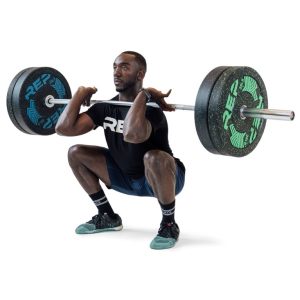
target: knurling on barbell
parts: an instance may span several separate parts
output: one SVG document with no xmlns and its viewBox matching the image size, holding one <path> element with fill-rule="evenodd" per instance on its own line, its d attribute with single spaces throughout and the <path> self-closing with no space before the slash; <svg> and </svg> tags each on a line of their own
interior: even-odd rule
<svg viewBox="0 0 300 300">
<path fill-rule="evenodd" d="M 200 141 L 206 149 L 212 153 L 239 157 L 247 155 L 253 151 L 262 137 L 266 123 L 266 119 L 271 118 L 282 120 L 292 120 L 294 116 L 294 111 L 283 111 L 269 110 L 266 89 L 263 81 L 259 74 L 253 69 L 248 67 L 234 67 L 222 66 L 214 69 L 207 75 L 201 84 L 196 99 L 195 106 L 179 104 L 174 104 L 175 109 L 194 110 L 195 125 Z M 71 90 L 65 77 L 56 69 L 47 67 L 25 68 L 14 77 L 9 87 L 7 95 L 7 108 L 10 119 L 17 128 L 24 133 L 42 135 L 49 135 L 55 133 L 55 126 L 60 115 L 72 97 Z M 106 105 L 131 106 L 133 102 L 91 100 L 91 103 L 106 103 Z M 155 107 L 159 107 L 155 102 L 146 104 Z"/>
</svg>

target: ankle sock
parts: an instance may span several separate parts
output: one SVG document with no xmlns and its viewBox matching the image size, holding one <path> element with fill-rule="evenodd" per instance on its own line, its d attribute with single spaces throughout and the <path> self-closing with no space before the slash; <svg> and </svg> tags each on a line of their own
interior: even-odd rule
<svg viewBox="0 0 300 300">
<path fill-rule="evenodd" d="M 106 213 L 110 216 L 112 217 L 116 215 L 115 214 L 108 200 L 105 195 L 103 190 L 101 190 L 96 193 L 92 194 L 89 195 L 92 200 L 97 208 L 100 215 Z"/>
<path fill-rule="evenodd" d="M 161 207 L 162 213 L 162 222 L 165 223 L 175 223 L 174 215 L 175 213 L 175 199 L 172 203 L 166 204 L 162 204 L 160 201 L 159 203 Z"/>
</svg>

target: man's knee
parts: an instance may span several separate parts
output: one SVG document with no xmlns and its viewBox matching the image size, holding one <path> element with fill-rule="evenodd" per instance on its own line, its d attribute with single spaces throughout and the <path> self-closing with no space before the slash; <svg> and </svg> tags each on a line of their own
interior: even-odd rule
<svg viewBox="0 0 300 300">
<path fill-rule="evenodd" d="M 85 148 L 81 145 L 77 144 L 70 147 L 68 151 L 68 160 L 70 165 L 74 164 L 76 162 L 80 161 L 80 157 L 84 151 L 83 148 Z"/>
<path fill-rule="evenodd" d="M 177 168 L 173 157 L 167 153 L 163 151 L 157 150 L 151 150 L 147 152 L 146 152 L 144 156 L 144 164 L 146 168 L 154 170 L 165 170 L 169 168 L 173 169 Z"/>
</svg>

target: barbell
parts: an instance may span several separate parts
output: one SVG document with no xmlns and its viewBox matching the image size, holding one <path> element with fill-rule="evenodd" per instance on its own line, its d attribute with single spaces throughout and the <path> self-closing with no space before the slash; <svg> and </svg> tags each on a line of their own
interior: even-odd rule
<svg viewBox="0 0 300 300">
<path fill-rule="evenodd" d="M 247 155 L 255 149 L 263 134 L 267 119 L 285 120 L 292 121 L 296 115 L 293 111 L 268 109 L 267 92 L 263 80 L 255 70 L 249 67 L 239 67 L 221 66 L 210 71 L 201 84 L 197 94 L 195 105 L 172 104 L 175 110 L 185 110 L 194 111 L 195 125 L 199 139 L 205 148 L 212 153 L 239 157 Z M 60 115 L 72 97 L 71 90 L 65 77 L 56 69 L 48 67 L 32 67 L 20 71 L 13 79 L 9 87 L 7 95 L 7 109 L 10 118 L 15 127 L 25 133 L 43 135 L 49 135 L 55 133 L 55 126 Z M 92 100 L 90 104 L 99 103 L 107 103 L 111 105 L 126 106 L 131 106 L 133 102 L 106 100 Z M 148 101 L 147 105 L 158 108 L 158 103 Z"/>
</svg>

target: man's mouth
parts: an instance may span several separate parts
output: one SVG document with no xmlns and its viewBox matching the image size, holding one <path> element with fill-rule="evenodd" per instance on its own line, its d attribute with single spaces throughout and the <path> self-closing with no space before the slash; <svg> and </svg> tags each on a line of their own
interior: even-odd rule
<svg viewBox="0 0 300 300">
<path fill-rule="evenodd" d="M 114 79 L 114 83 L 115 85 L 119 85 L 122 84 L 122 80 L 118 79 Z"/>
</svg>

